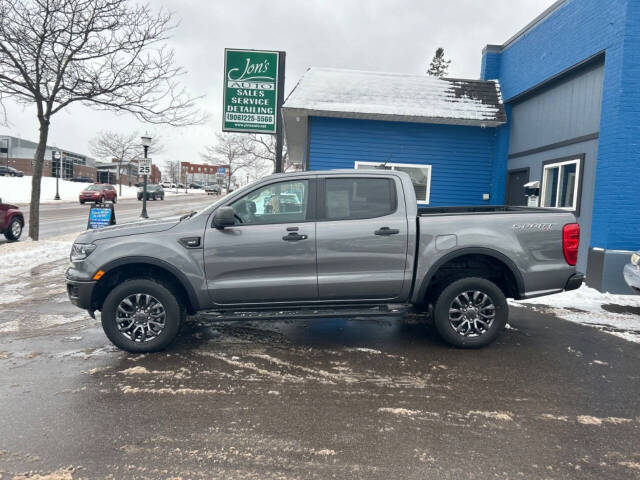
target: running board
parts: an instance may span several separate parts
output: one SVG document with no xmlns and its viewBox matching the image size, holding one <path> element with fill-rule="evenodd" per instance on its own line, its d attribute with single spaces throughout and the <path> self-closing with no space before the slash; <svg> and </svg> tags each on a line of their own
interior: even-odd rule
<svg viewBox="0 0 640 480">
<path fill-rule="evenodd" d="M 298 308 L 285 307 L 273 308 L 267 308 L 212 310 L 200 311 L 198 315 L 210 320 L 243 320 L 264 319 L 268 320 L 293 319 L 299 319 L 359 317 L 392 317 L 403 316 L 411 311 L 413 305 L 399 304 L 383 305 L 362 305 L 340 306 L 333 305 L 329 306 Z"/>
</svg>

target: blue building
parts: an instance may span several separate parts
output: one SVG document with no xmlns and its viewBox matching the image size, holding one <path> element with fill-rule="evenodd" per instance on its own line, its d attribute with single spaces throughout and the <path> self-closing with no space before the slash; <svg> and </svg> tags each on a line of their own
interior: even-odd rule
<svg viewBox="0 0 640 480">
<path fill-rule="evenodd" d="M 400 168 L 411 173 L 420 202 L 427 205 L 530 204 L 574 211 L 581 226 L 581 246 L 578 268 L 587 272 L 587 283 L 603 291 L 630 293 L 620 274 L 632 251 L 640 249 L 640 200 L 638 174 L 640 167 L 640 3 L 636 0 L 560 0 L 502 45 L 487 45 L 482 51 L 481 80 L 432 79 L 424 76 L 382 74 L 311 68 L 286 100 L 283 111 L 289 155 L 309 169 L 344 168 Z M 538 197 L 525 197 L 524 184 L 540 187 Z"/>
</svg>

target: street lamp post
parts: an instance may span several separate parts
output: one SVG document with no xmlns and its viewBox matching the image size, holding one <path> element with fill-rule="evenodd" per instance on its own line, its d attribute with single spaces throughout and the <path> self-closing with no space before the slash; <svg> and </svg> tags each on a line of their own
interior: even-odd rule
<svg viewBox="0 0 640 480">
<path fill-rule="evenodd" d="M 56 193 L 54 199 L 55 200 L 60 200 L 59 191 L 59 182 L 61 166 L 61 154 L 58 150 L 53 152 L 53 157 L 57 164 L 56 185 Z"/>
<path fill-rule="evenodd" d="M 141 218 L 148 218 L 146 206 L 147 196 L 147 179 L 148 177 L 146 172 L 143 177 L 143 194 L 142 199 L 143 203 L 142 207 Z M 141 137 L 141 141 L 144 151 L 144 158 L 147 159 L 148 157 L 148 150 L 152 139 L 147 135 Z"/>
</svg>

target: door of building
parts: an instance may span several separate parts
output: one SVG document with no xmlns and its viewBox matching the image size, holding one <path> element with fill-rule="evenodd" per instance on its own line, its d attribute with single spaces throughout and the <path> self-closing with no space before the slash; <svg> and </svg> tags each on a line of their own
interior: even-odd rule
<svg viewBox="0 0 640 480">
<path fill-rule="evenodd" d="M 517 170 L 508 171 L 506 197 L 506 204 L 516 206 L 527 206 L 527 198 L 525 195 L 525 190 L 524 186 L 529 180 L 529 169 L 521 169 Z"/>
</svg>

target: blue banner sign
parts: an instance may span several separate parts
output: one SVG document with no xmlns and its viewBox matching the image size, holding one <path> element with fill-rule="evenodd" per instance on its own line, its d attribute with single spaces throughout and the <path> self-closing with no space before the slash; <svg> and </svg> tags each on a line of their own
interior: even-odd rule
<svg viewBox="0 0 640 480">
<path fill-rule="evenodd" d="M 116 224 L 115 217 L 115 213 L 114 208 L 112 203 L 108 206 L 104 205 L 94 205 L 90 208 L 88 224 L 88 229 L 97 229 Z"/>
</svg>

